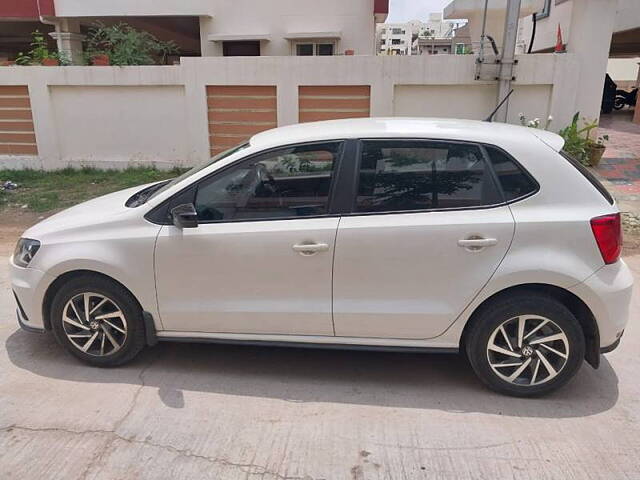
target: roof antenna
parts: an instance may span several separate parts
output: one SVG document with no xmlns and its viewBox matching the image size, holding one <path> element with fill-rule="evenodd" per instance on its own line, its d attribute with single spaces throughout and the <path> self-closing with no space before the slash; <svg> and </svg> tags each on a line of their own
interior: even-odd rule
<svg viewBox="0 0 640 480">
<path fill-rule="evenodd" d="M 494 116 L 497 112 L 508 99 L 509 97 L 514 91 L 512 88 L 507 95 L 505 97 L 496 107 L 491 113 L 484 121 L 487 122 L 492 122 Z"/>
</svg>

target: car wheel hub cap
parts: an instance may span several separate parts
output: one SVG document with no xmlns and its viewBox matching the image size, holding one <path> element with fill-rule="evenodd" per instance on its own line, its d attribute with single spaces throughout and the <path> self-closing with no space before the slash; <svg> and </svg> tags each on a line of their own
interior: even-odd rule
<svg viewBox="0 0 640 480">
<path fill-rule="evenodd" d="M 104 356 L 113 354 L 122 348 L 128 335 L 127 321 L 123 312 L 115 301 L 104 295 L 91 292 L 86 292 L 74 296 L 66 303 L 63 309 L 62 323 L 64 332 L 71 344 L 82 352 L 94 356 Z"/>
<path fill-rule="evenodd" d="M 529 356 L 533 355 L 534 351 L 533 347 L 529 346 L 525 346 L 521 351 L 521 354 L 526 357 L 531 357 Z"/>
<path fill-rule="evenodd" d="M 502 323 L 492 332 L 487 345 L 487 360 L 493 372 L 501 379 L 514 385 L 527 386 L 539 385 L 550 381 L 558 375 L 566 365 L 569 355 L 569 342 L 565 333 L 556 323 L 549 319 L 541 316 L 531 314 L 518 316 L 510 318 Z"/>
</svg>

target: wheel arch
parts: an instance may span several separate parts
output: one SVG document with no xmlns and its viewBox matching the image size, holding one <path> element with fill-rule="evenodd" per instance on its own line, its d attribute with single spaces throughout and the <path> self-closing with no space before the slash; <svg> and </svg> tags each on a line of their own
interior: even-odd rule
<svg viewBox="0 0 640 480">
<path fill-rule="evenodd" d="M 584 334 L 586 347 L 585 352 L 585 360 L 594 368 L 598 368 L 600 360 L 600 343 L 598 326 L 595 318 L 589 307 L 575 294 L 563 288 L 554 285 L 539 283 L 521 284 L 509 287 L 495 293 L 487 298 L 473 311 L 465 325 L 460 340 L 459 350 L 464 352 L 467 335 L 475 321 L 479 318 L 480 314 L 494 303 L 505 297 L 525 293 L 533 295 L 543 295 L 555 299 L 568 308 L 578 321 Z"/>
<path fill-rule="evenodd" d="M 107 274 L 91 270 L 81 269 L 66 272 L 58 276 L 48 287 L 44 296 L 42 306 L 43 324 L 45 329 L 49 331 L 52 329 L 50 316 L 52 303 L 57 293 L 64 284 L 74 278 L 85 276 L 101 277 L 118 285 L 128 292 L 135 301 L 139 308 L 142 310 L 142 306 L 140 302 L 130 289 L 120 282 Z"/>
</svg>

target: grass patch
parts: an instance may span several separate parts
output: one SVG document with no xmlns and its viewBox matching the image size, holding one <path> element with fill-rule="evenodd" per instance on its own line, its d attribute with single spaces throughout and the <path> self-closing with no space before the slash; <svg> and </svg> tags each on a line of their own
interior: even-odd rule
<svg viewBox="0 0 640 480">
<path fill-rule="evenodd" d="M 0 211 L 10 208 L 23 208 L 37 212 L 43 212 L 65 208 L 108 193 L 135 186 L 175 177 L 182 173 L 185 169 L 174 169 L 167 172 L 152 168 L 133 168 L 121 171 L 111 170 L 101 170 L 89 168 L 81 169 L 68 169 L 52 171 L 32 170 L 0 170 L 0 183 L 10 180 L 20 185 L 15 191 L 0 190 Z"/>
</svg>

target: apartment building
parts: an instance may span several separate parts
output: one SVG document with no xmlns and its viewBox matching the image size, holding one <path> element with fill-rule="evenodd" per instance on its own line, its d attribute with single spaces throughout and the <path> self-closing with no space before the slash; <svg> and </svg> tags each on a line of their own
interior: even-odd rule
<svg viewBox="0 0 640 480">
<path fill-rule="evenodd" d="M 267 1 L 241 0 L 19 0 L 0 3 L 0 56 L 10 57 L 20 50 L 28 47 L 30 32 L 36 29 L 51 35 L 61 49 L 71 51 L 76 58 L 83 37 L 93 22 L 100 21 L 107 24 L 123 21 L 152 33 L 160 39 L 177 41 L 183 56 L 240 56 L 339 55 L 343 54 L 370 55 L 375 53 L 375 24 L 386 20 L 389 0 L 322 0 L 271 0 Z"/>
<path fill-rule="evenodd" d="M 412 55 L 412 42 L 413 35 L 411 23 L 389 23 L 377 26 L 376 38 L 377 42 L 377 53 L 384 55 Z"/>
<path fill-rule="evenodd" d="M 376 38 L 377 45 L 376 50 L 379 55 L 408 55 L 465 53 L 470 45 L 468 34 L 463 33 L 465 21 L 456 21 L 444 20 L 442 13 L 430 13 L 426 22 L 414 20 L 404 23 L 390 23 L 377 25 Z M 458 30 L 463 35 L 455 35 Z"/>
</svg>

